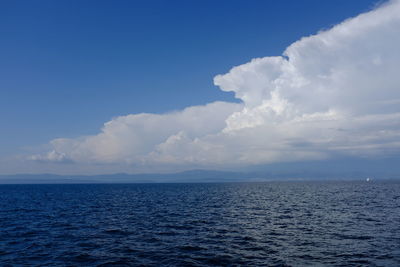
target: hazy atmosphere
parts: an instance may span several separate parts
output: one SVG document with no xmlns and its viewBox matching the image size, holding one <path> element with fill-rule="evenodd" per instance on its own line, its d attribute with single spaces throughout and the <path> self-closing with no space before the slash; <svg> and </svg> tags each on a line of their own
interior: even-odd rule
<svg viewBox="0 0 400 267">
<path fill-rule="evenodd" d="M 278 164 L 304 164 L 342 161 L 347 163 L 376 160 L 392 163 L 399 159 L 400 137 L 400 52 L 400 1 L 395 1 L 295 1 L 281 1 L 272 5 L 267 1 L 233 1 L 228 5 L 214 5 L 212 1 L 203 1 L 190 5 L 184 1 L 121 2 L 119 6 L 110 6 L 110 2 L 96 1 L 97 9 L 91 9 L 92 1 L 42 1 L 34 2 L 4 1 L 0 10 L 2 36 L 0 69 L 1 136 L 0 174 L 32 173 L 79 174 L 170 172 L 197 169 L 230 170 L 266 168 Z M 305 13 L 311 6 L 315 12 Z"/>
</svg>

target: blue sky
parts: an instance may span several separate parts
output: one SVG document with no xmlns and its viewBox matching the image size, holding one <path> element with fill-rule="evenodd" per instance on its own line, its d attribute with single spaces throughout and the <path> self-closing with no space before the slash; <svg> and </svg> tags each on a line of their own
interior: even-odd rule
<svg viewBox="0 0 400 267">
<path fill-rule="evenodd" d="M 227 72 L 231 67 L 246 62 L 255 57 L 278 55 L 291 43 L 303 36 L 307 36 L 357 14 L 371 9 L 377 1 L 367 0 L 349 1 L 345 0 L 325 1 L 314 0 L 268 1 L 17 1 L 0 1 L 0 121 L 1 127 L 0 138 L 1 154 L 18 154 L 22 148 L 38 145 L 58 137 L 74 137 L 96 133 L 103 123 L 113 117 L 132 113 L 147 112 L 160 113 L 218 100 L 235 101 L 232 93 L 222 92 L 213 85 L 212 78 L 217 74 Z"/>
<path fill-rule="evenodd" d="M 398 89 L 400 60 L 396 51 L 400 43 L 400 1 L 356 0 L 337 0 L 333 1 L 305 0 L 254 1 L 0 1 L 0 8 L 0 160 L 0 173 L 35 172 L 70 173 L 91 173 L 169 171 L 193 169 L 249 169 L 274 163 L 319 161 L 349 159 L 398 158 L 400 147 L 400 93 Z"/>
</svg>

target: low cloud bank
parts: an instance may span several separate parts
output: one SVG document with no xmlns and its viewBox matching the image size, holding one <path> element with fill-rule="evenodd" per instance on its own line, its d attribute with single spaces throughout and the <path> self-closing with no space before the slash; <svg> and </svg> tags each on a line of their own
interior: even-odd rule
<svg viewBox="0 0 400 267">
<path fill-rule="evenodd" d="M 183 110 L 165 114 L 137 114 L 118 117 L 105 123 L 99 134 L 75 139 L 58 138 L 50 142 L 52 148 L 48 153 L 30 156 L 32 160 L 60 162 L 69 161 L 79 163 L 134 164 L 156 169 L 160 165 L 195 166 L 207 167 L 260 164 L 279 162 L 326 159 L 334 156 L 349 155 L 362 157 L 385 156 L 398 153 L 400 146 L 400 1 L 392 1 L 374 10 L 343 22 L 328 30 L 302 39 L 292 44 L 284 51 L 283 56 L 257 58 L 248 63 L 233 68 L 226 74 L 216 76 L 213 81 L 221 90 L 234 93 L 243 103 L 214 102 L 203 106 L 189 107 Z"/>
</svg>

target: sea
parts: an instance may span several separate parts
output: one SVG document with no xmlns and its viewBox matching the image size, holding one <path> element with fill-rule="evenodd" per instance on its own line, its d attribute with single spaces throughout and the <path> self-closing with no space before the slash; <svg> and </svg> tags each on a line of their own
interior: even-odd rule
<svg viewBox="0 0 400 267">
<path fill-rule="evenodd" d="M 274 181 L 255 183 L 140 184 L 0 185 L 0 266 L 400 266 L 400 181 L 313 181 L 281 182 Z"/>
</svg>

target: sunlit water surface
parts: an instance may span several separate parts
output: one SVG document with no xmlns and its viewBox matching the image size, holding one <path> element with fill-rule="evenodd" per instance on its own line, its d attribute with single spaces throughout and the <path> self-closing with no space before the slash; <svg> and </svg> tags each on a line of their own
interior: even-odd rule
<svg viewBox="0 0 400 267">
<path fill-rule="evenodd" d="M 134 184 L 92 185 L 0 185 L 0 265 L 59 266 L 134 266 L 138 265 L 157 266 L 201 266 L 210 265 L 233 266 L 241 265 L 250 266 L 308 266 L 312 265 L 357 266 L 400 266 L 400 181 L 354 182 L 288 182 L 197 184 Z"/>
</svg>

